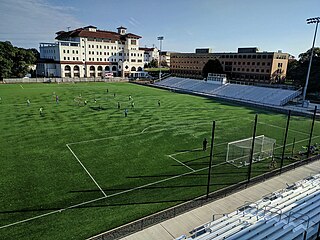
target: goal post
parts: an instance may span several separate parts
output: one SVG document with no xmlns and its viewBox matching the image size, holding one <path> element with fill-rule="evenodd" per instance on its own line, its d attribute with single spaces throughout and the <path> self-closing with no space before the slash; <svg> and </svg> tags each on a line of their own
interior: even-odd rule
<svg viewBox="0 0 320 240">
<path fill-rule="evenodd" d="M 228 143 L 226 157 L 226 162 L 227 162 L 239 168 L 245 166 L 249 165 L 250 161 L 250 155 L 252 144 L 253 137 L 239 140 Z M 277 140 L 264 136 L 265 135 L 255 136 L 255 140 L 253 152 L 253 163 L 265 160 L 266 159 L 273 158 L 276 141 Z"/>
</svg>

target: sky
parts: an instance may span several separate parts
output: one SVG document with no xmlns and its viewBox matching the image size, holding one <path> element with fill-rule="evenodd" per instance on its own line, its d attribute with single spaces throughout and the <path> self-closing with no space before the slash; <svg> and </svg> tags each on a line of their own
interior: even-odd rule
<svg viewBox="0 0 320 240">
<path fill-rule="evenodd" d="M 127 27 L 127 31 L 141 36 L 140 45 L 150 47 L 154 45 L 159 47 L 158 36 L 164 36 L 162 51 L 194 52 L 196 48 L 212 48 L 213 52 L 236 52 L 238 47 L 257 47 L 262 51 L 276 51 L 281 50 L 297 57 L 301 53 L 311 48 L 315 25 L 306 24 L 307 18 L 320 16 L 320 0 L 186 0 L 56 0 L 0 0 L 0 41 L 9 41 L 16 46 L 28 48 L 39 48 L 39 42 L 53 42 L 57 32 L 61 30 L 73 29 L 89 25 L 93 25 L 102 30 L 117 31 L 116 28 L 121 25 Z M 316 46 L 320 45 L 320 36 L 316 42 Z"/>
</svg>

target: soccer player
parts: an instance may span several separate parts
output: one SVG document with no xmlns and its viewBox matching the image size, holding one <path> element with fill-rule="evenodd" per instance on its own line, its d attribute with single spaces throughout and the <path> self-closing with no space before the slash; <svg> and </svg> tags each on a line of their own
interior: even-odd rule
<svg viewBox="0 0 320 240">
<path fill-rule="evenodd" d="M 27 99 L 27 105 L 30 106 L 30 101 L 31 100 Z"/>
<path fill-rule="evenodd" d="M 39 112 L 40 116 L 43 116 L 43 109 L 44 108 L 40 107 Z"/>
<path fill-rule="evenodd" d="M 84 105 L 87 105 L 87 100 L 85 100 L 84 103 Z"/>
<path fill-rule="evenodd" d="M 107 89 L 107 94 L 109 91 L 107 87 Z"/>
<path fill-rule="evenodd" d="M 135 106 L 134 102 L 131 102 L 131 107 L 134 108 L 134 104 Z"/>
<path fill-rule="evenodd" d="M 129 101 L 133 100 L 132 99 L 131 95 L 129 95 Z"/>
<path fill-rule="evenodd" d="M 207 147 L 207 143 L 208 143 L 206 138 L 204 138 L 203 143 L 203 151 L 206 151 Z"/>
<path fill-rule="evenodd" d="M 121 105 L 120 107 L 120 102 L 118 102 L 118 109 L 120 109 Z"/>
<path fill-rule="evenodd" d="M 116 97 L 116 93 L 114 93 L 114 99 Z"/>
<path fill-rule="evenodd" d="M 159 99 L 158 101 L 158 105 L 160 108 L 161 103 Z"/>
<path fill-rule="evenodd" d="M 126 118 L 128 114 L 128 110 L 126 109 L 125 108 L 124 113 L 124 114 Z"/>
<path fill-rule="evenodd" d="M 56 95 L 56 104 L 59 104 L 59 97 L 60 96 Z"/>
</svg>

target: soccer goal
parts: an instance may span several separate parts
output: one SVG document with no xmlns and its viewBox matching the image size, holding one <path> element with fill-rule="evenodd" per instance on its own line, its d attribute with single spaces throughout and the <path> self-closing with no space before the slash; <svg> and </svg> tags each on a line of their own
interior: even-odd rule
<svg viewBox="0 0 320 240">
<path fill-rule="evenodd" d="M 252 146 L 252 136 L 251 138 L 243 139 L 237 141 L 229 142 L 227 147 L 226 162 L 227 162 L 239 168 L 245 166 L 249 165 L 250 161 L 250 154 Z M 255 137 L 254 149 L 253 154 L 253 163 L 261 161 L 268 159 L 273 158 L 275 145 L 277 140 L 262 135 Z"/>
</svg>

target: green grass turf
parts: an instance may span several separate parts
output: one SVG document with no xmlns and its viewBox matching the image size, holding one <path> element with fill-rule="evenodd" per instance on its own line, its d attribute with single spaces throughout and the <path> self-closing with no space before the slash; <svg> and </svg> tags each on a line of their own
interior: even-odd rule
<svg viewBox="0 0 320 240">
<path fill-rule="evenodd" d="M 233 141 L 250 137 L 252 134 L 254 115 L 259 114 L 257 134 L 277 139 L 276 157 L 281 155 L 284 132 L 287 116 L 280 114 L 199 97 L 126 83 L 82 83 L 80 84 L 46 84 L 0 85 L 0 130 L 1 134 L 0 143 L 0 239 L 83 239 L 142 217 L 205 194 L 207 179 L 207 170 L 210 148 L 205 152 L 201 150 L 203 137 L 210 141 L 212 120 L 216 120 L 216 125 L 211 192 L 247 179 L 247 167 L 237 168 L 225 162 L 227 143 Z M 311 123 L 311 118 L 293 117 L 291 121 L 287 144 L 286 156 L 291 155 L 293 139 L 295 138 L 295 154 L 307 145 Z M 100 198 L 104 195 L 65 145 L 67 144 L 103 190 L 108 197 L 84 205 L 59 212 L 58 210 Z M 270 171 L 268 160 L 253 164 L 253 176 Z M 316 121 L 313 142 L 317 142 L 320 130 Z M 9 226 L 8 225 L 45 214 L 49 214 L 43 217 Z M 133 97 L 135 108 L 131 108 L 129 94 Z M 44 116 L 40 116 L 39 111 L 40 106 L 44 108 Z M 56 105 L 54 94 L 59 96 L 60 102 Z M 124 117 L 124 108 L 128 108 L 128 117 Z M 287 159 L 285 165 L 295 160 Z M 31 102 L 29 107 L 26 102 L 28 98 Z M 122 109 L 116 108 L 119 101 Z M 161 99 L 161 107 L 157 106 Z M 84 105 L 85 99 L 89 104 Z"/>
</svg>

